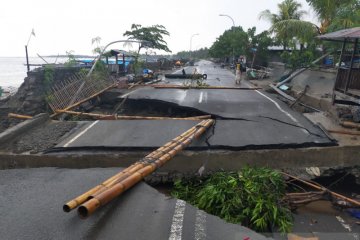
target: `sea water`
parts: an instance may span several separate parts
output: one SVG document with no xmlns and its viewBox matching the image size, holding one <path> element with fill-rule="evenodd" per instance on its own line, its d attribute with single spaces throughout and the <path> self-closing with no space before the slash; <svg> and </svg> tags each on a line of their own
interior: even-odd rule
<svg viewBox="0 0 360 240">
<path fill-rule="evenodd" d="M 0 87 L 4 88 L 18 88 L 23 83 L 24 79 L 27 75 L 26 57 L 0 57 Z M 66 62 L 66 58 L 46 57 L 45 60 L 49 63 L 62 63 Z M 45 64 L 44 60 L 38 57 L 29 57 L 29 64 Z M 30 67 L 30 70 L 32 70 L 37 67 Z"/>
</svg>

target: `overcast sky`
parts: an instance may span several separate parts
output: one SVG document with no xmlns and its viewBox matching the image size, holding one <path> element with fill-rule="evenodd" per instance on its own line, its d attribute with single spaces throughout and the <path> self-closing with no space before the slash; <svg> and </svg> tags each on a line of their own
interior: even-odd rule
<svg viewBox="0 0 360 240">
<path fill-rule="evenodd" d="M 126 30 L 130 30 L 131 24 L 135 23 L 147 26 L 158 24 L 164 25 L 171 35 L 165 39 L 173 53 L 184 50 L 190 50 L 190 39 L 193 34 L 200 33 L 193 37 L 192 46 L 193 50 L 205 47 L 210 47 L 217 37 L 232 26 L 232 20 L 226 17 L 220 17 L 219 14 L 227 14 L 233 18 L 236 26 L 242 26 L 245 30 L 256 25 L 258 33 L 269 28 L 269 23 L 263 20 L 258 20 L 258 14 L 267 8 L 273 12 L 277 12 L 277 5 L 282 0 L 183 0 L 179 1 L 169 0 L 132 0 L 128 1 L 120 0 L 60 0 L 56 1 L 50 0 L 4 0 L 1 5 L 0 14 L 0 29 L 1 35 L 0 56 L 24 56 L 24 46 L 27 42 L 32 29 L 34 29 L 36 36 L 31 38 L 29 45 L 29 52 L 30 56 L 57 54 L 63 54 L 67 51 L 73 50 L 77 54 L 92 54 L 91 39 L 99 35 L 102 39 L 101 44 L 105 45 L 112 41 L 124 39 L 123 34 Z M 305 0 L 298 0 L 309 14 L 305 19 L 316 22 Z M 121 44 L 112 47 L 123 49 Z"/>
</svg>

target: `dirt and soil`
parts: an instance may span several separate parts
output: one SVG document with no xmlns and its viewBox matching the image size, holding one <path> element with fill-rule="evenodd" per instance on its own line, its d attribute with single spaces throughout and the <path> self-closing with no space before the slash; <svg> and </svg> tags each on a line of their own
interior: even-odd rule
<svg viewBox="0 0 360 240">
<path fill-rule="evenodd" d="M 24 153 L 26 152 L 32 154 L 39 153 L 44 151 L 56 145 L 61 138 L 63 136 L 77 126 L 77 122 L 67 122 L 49 122 L 44 126 L 39 126 L 32 130 L 19 137 L 12 142 L 9 143 L 3 148 L 7 151 L 15 153 Z"/>
</svg>

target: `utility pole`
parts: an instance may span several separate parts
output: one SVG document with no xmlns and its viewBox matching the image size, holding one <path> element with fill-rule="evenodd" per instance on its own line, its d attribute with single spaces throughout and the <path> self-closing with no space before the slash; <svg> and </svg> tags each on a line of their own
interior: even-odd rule
<svg viewBox="0 0 360 240">
<path fill-rule="evenodd" d="M 30 70 L 29 60 L 28 53 L 28 47 L 32 34 L 35 38 L 35 33 L 33 28 L 32 31 L 33 32 L 31 32 L 28 40 L 26 45 L 25 46 L 26 57 L 27 69 L 28 73 Z"/>
</svg>

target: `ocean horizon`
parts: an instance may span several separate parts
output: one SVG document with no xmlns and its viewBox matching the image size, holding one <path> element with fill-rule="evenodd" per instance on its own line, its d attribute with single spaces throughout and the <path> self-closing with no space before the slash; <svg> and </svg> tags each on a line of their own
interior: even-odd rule
<svg viewBox="0 0 360 240">
<path fill-rule="evenodd" d="M 10 88 L 18 88 L 24 81 L 24 79 L 27 75 L 26 57 L 0 57 L 0 87 L 5 88 L 3 89 Z M 49 63 L 64 63 L 69 59 L 66 57 L 55 57 L 51 56 L 49 57 L 42 57 Z M 29 64 L 46 64 L 45 61 L 38 57 L 29 57 Z M 30 67 L 30 71 L 38 67 L 34 66 Z"/>
</svg>

